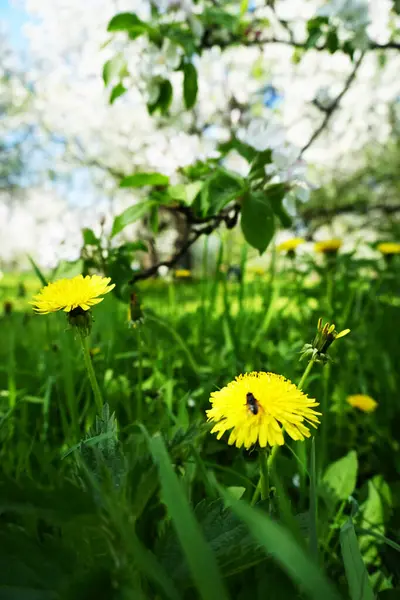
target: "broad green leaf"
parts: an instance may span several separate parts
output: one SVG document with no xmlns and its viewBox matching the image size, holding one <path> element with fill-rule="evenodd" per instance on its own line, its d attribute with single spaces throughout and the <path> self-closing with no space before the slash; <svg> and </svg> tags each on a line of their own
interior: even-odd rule
<svg viewBox="0 0 400 600">
<path fill-rule="evenodd" d="M 361 529 L 365 530 L 372 529 L 374 533 L 383 535 L 385 532 L 385 513 L 382 498 L 383 494 L 390 498 L 390 492 L 387 485 L 382 479 L 375 478 L 372 480 L 368 481 L 368 497 L 361 507 L 361 511 L 362 517 L 359 525 Z M 374 563 L 378 553 L 378 547 L 381 543 L 373 536 L 363 535 L 360 540 L 360 548 L 364 559 L 367 564 Z M 382 496 L 379 490 L 379 483 L 383 493 Z"/>
<path fill-rule="evenodd" d="M 198 181 L 186 184 L 178 184 L 174 186 L 170 186 L 168 189 L 168 192 L 171 198 L 181 202 L 188 206 L 192 204 L 202 188 L 203 182 Z"/>
<path fill-rule="evenodd" d="M 350 518 L 342 527 L 340 533 L 340 538 L 341 548 L 351 600 L 374 600 L 374 594 L 369 581 L 368 573 L 362 558 L 358 544 L 352 520 Z"/>
<path fill-rule="evenodd" d="M 116 101 L 115 100 L 127 92 L 127 89 L 121 84 L 123 83 L 119 83 L 115 86 L 114 86 L 111 92 L 109 100 L 109 103 L 112 104 Z"/>
<path fill-rule="evenodd" d="M 235 32 L 240 22 L 238 16 L 231 14 L 221 7 L 216 6 L 205 8 L 202 13 L 202 19 L 204 24 L 213 27 L 220 26 L 224 30 L 231 32 Z"/>
<path fill-rule="evenodd" d="M 186 63 L 183 68 L 184 76 L 183 86 L 185 106 L 188 109 L 192 108 L 196 101 L 198 90 L 198 82 L 197 71 L 192 63 Z"/>
<path fill-rule="evenodd" d="M 127 208 L 124 212 L 119 215 L 115 217 L 113 224 L 111 233 L 111 237 L 113 237 L 119 233 L 127 226 L 133 223 L 143 217 L 150 210 L 153 205 L 153 201 L 144 201 Z"/>
<path fill-rule="evenodd" d="M 217 559 L 219 568 L 224 577 L 228 577 L 245 570 L 264 560 L 265 555 L 248 531 L 246 526 L 230 509 L 225 507 L 223 501 L 219 499 L 211 501 L 202 500 L 195 508 L 195 515 L 205 538 L 212 549 Z M 170 527 L 159 544 L 157 554 L 166 570 L 171 573 L 174 580 L 178 581 L 182 585 L 187 585 L 190 575 L 174 533 Z M 236 499 L 245 492 L 245 487 L 233 487 L 229 490 Z"/>
<path fill-rule="evenodd" d="M 128 31 L 132 29 L 141 28 L 145 31 L 148 27 L 148 25 L 140 19 L 133 13 L 121 13 L 114 16 L 110 21 L 107 28 L 108 32 L 124 31 Z"/>
<path fill-rule="evenodd" d="M 240 5 L 240 16 L 241 16 L 245 15 L 248 9 L 249 0 L 241 0 Z"/>
<path fill-rule="evenodd" d="M 333 495 L 335 500 L 346 500 L 354 491 L 356 485 L 358 466 L 357 456 L 356 452 L 352 450 L 347 455 L 333 463 L 328 467 L 323 477 L 322 481 Z"/>
<path fill-rule="evenodd" d="M 272 151 L 269 149 L 261 152 L 256 153 L 252 159 L 250 171 L 249 176 L 251 179 L 255 179 L 260 178 L 265 179 L 266 175 L 265 170 L 265 166 L 272 163 Z"/>
<path fill-rule="evenodd" d="M 112 58 L 107 61 L 106 62 L 103 67 L 103 79 L 105 86 L 108 86 L 115 77 L 120 77 L 122 72 L 126 69 L 126 62 L 123 53 L 118 53 Z"/>
<path fill-rule="evenodd" d="M 183 48 L 186 56 L 190 57 L 197 52 L 197 44 L 193 33 L 190 29 L 186 28 L 180 23 L 164 23 L 159 26 L 159 32 L 158 32 L 162 39 L 167 38 Z"/>
<path fill-rule="evenodd" d="M 281 222 L 283 227 L 288 228 L 292 225 L 292 219 L 288 214 L 283 206 L 283 200 L 286 194 L 286 185 L 283 183 L 277 183 L 269 186 L 265 191 L 272 208 L 274 212 Z"/>
<path fill-rule="evenodd" d="M 170 574 L 165 571 L 151 551 L 141 542 L 135 533 L 131 538 L 131 542 L 134 549 L 134 556 L 139 568 L 149 579 L 154 581 L 160 588 L 166 597 L 172 600 L 180 600 L 181 597 L 170 578 Z"/>
<path fill-rule="evenodd" d="M 152 172 L 150 173 L 138 173 L 123 178 L 120 184 L 120 187 L 125 188 L 137 188 L 147 186 L 159 186 L 168 185 L 169 181 L 168 176 L 158 173 Z"/>
<path fill-rule="evenodd" d="M 169 80 L 163 79 L 159 84 L 159 91 L 158 96 L 154 103 L 148 105 L 148 110 L 151 115 L 158 109 L 162 114 L 166 115 L 171 104 L 173 95 L 173 89 L 171 84 Z"/>
<path fill-rule="evenodd" d="M 246 240 L 249 244 L 258 250 L 262 254 L 265 250 L 273 237 L 274 231 L 274 214 L 267 196 L 262 192 L 247 193 L 244 198 L 242 206 L 241 227 Z"/>
<path fill-rule="evenodd" d="M 335 53 L 338 50 L 339 46 L 339 41 L 336 29 L 332 29 L 328 32 L 326 40 L 326 45 L 328 49 L 331 54 Z"/>
<path fill-rule="evenodd" d="M 98 245 L 99 241 L 99 240 L 91 228 L 84 228 L 82 231 L 84 244 L 87 245 Z"/>
<path fill-rule="evenodd" d="M 233 510 L 247 525 L 251 533 L 267 554 L 273 557 L 294 582 L 301 586 L 308 596 L 314 600 L 340 600 L 339 595 L 321 570 L 312 560 L 304 549 L 300 547 L 288 531 L 280 524 L 271 520 L 266 513 L 261 511 L 233 498 L 226 492 L 221 490 L 227 504 L 231 506 Z"/>
<path fill-rule="evenodd" d="M 142 251 L 146 252 L 147 248 L 146 244 L 142 241 L 137 241 L 133 242 L 128 242 L 119 246 L 115 249 L 118 254 L 131 253 L 137 251 Z"/>
<path fill-rule="evenodd" d="M 215 556 L 204 538 L 199 525 L 189 504 L 181 484 L 174 471 L 164 443 L 162 438 L 159 434 L 149 439 L 150 450 L 158 467 L 160 479 L 162 495 L 192 574 L 199 596 L 204 600 L 228 600 L 228 596 L 218 568 Z"/>
<path fill-rule="evenodd" d="M 201 195 L 201 201 L 202 211 L 204 215 L 216 215 L 230 202 L 240 197 L 244 189 L 244 182 L 242 178 L 223 169 L 219 169 L 206 180 L 202 188 Z"/>
</svg>

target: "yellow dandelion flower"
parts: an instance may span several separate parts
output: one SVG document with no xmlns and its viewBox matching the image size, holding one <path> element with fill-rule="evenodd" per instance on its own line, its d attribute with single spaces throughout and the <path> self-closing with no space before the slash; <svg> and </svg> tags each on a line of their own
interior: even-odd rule
<svg viewBox="0 0 400 600">
<path fill-rule="evenodd" d="M 191 277 L 191 271 L 187 269 L 177 269 L 174 274 L 176 278 L 183 279 Z"/>
<path fill-rule="evenodd" d="M 248 268 L 248 272 L 257 276 L 261 276 L 265 274 L 266 272 L 264 268 L 259 266 L 253 265 L 255 266 L 249 266 Z"/>
<path fill-rule="evenodd" d="M 343 242 L 339 239 L 332 239 L 330 240 L 316 242 L 314 247 L 316 252 L 322 253 L 325 254 L 332 254 L 337 252 L 341 247 Z"/>
<path fill-rule="evenodd" d="M 86 276 L 79 275 L 70 279 L 61 279 L 44 287 L 33 299 L 31 303 L 35 311 L 41 314 L 45 314 L 62 310 L 69 313 L 75 309 L 79 308 L 87 312 L 93 305 L 97 304 L 103 300 L 102 296 L 112 290 L 116 284 L 110 284 L 111 279 L 102 277 L 98 275 Z"/>
<path fill-rule="evenodd" d="M 294 252 L 297 248 L 299 245 L 304 244 L 306 240 L 302 238 L 293 238 L 287 240 L 283 242 L 277 246 L 277 250 L 281 252 Z"/>
<path fill-rule="evenodd" d="M 318 413 L 313 409 L 319 404 L 313 399 L 309 398 L 291 382 L 282 376 L 268 372 L 252 372 L 240 376 L 220 390 L 212 393 L 210 400 L 212 408 L 206 411 L 208 420 L 214 422 L 214 426 L 211 432 L 216 433 L 219 440 L 226 431 L 231 431 L 227 444 L 235 444 L 238 448 L 243 446 L 247 449 L 257 443 L 262 447 L 280 445 L 284 444 L 283 428 L 293 440 L 303 440 L 311 435 L 306 423 L 311 424 L 314 428 L 319 424 Z"/>
<path fill-rule="evenodd" d="M 377 249 L 379 251 L 383 254 L 385 255 L 389 255 L 400 254 L 400 243 L 394 243 L 388 242 L 386 243 L 382 243 L 378 244 Z"/>
<path fill-rule="evenodd" d="M 378 405 L 378 404 L 374 399 L 367 395 L 359 394 L 351 395 L 347 396 L 347 401 L 353 408 L 357 408 L 362 411 L 368 413 L 375 411 Z"/>
</svg>

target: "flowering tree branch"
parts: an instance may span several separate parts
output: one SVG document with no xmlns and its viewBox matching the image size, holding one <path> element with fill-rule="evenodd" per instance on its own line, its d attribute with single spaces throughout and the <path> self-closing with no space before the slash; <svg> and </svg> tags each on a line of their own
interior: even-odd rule
<svg viewBox="0 0 400 600">
<path fill-rule="evenodd" d="M 327 108 L 324 108 L 325 115 L 323 120 L 313 133 L 307 143 L 302 147 L 301 151 L 301 155 L 308 149 L 321 134 L 327 126 L 333 114 L 340 104 L 340 102 L 351 86 L 351 85 L 355 79 L 358 70 L 360 66 L 365 55 L 363 52 L 360 57 L 355 64 L 353 69 L 346 81 L 342 90 L 330 104 Z"/>
<path fill-rule="evenodd" d="M 199 229 L 192 229 L 192 234 L 187 241 L 179 250 L 175 252 L 171 258 L 167 260 L 161 261 L 147 269 L 135 273 L 128 284 L 133 284 L 140 280 L 144 280 L 157 274 L 159 268 L 162 267 L 172 268 L 185 254 L 194 243 L 203 235 L 210 235 L 224 222 L 229 229 L 235 227 L 240 211 L 240 207 L 237 203 L 219 214 L 206 219 L 199 220 L 194 217 L 191 211 L 182 211 L 182 207 L 179 207 L 179 211 L 185 214 L 189 225 L 193 225 L 202 222 L 208 222 L 209 224 Z"/>
<path fill-rule="evenodd" d="M 237 45 L 240 45 L 248 47 L 253 46 L 262 46 L 272 44 L 287 45 L 297 49 L 309 50 L 311 49 L 322 52 L 330 50 L 326 44 L 317 44 L 311 47 L 307 43 L 306 41 L 296 41 L 292 34 L 289 39 L 279 38 L 274 36 L 262 37 L 259 35 L 255 35 L 254 38 L 232 37 L 228 40 L 212 41 L 212 42 L 205 38 L 201 45 L 203 49 L 210 48 L 214 46 L 218 46 L 222 49 Z M 399 42 L 392 40 L 384 44 L 380 44 L 372 40 L 368 40 L 368 49 L 376 51 L 383 50 L 400 50 L 400 40 Z"/>
</svg>

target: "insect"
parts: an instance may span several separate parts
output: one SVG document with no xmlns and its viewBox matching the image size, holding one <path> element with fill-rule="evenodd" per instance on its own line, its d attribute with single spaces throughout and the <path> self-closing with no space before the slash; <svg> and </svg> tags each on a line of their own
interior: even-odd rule
<svg viewBox="0 0 400 600">
<path fill-rule="evenodd" d="M 258 402 L 254 396 L 251 392 L 248 392 L 246 396 L 246 404 L 248 408 L 253 415 L 257 415 L 259 410 L 259 406 Z"/>
</svg>

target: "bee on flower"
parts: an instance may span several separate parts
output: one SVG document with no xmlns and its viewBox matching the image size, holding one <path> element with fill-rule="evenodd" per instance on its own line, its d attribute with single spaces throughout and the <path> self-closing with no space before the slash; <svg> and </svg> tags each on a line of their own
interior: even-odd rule
<svg viewBox="0 0 400 600">
<path fill-rule="evenodd" d="M 243 446 L 247 449 L 257 444 L 262 448 L 284 444 L 283 429 L 293 440 L 303 440 L 311 435 L 308 425 L 318 427 L 320 413 L 314 410 L 319 404 L 305 394 L 294 384 L 280 375 L 268 372 L 252 372 L 239 376 L 220 390 L 211 393 L 210 401 L 212 406 L 206 413 L 209 421 L 213 423 L 212 433 L 216 433 L 219 440 L 225 432 L 229 431 L 228 444 L 235 445 L 239 448 Z"/>
</svg>

